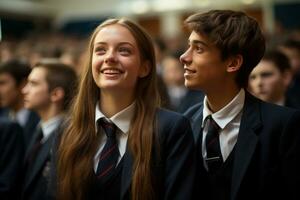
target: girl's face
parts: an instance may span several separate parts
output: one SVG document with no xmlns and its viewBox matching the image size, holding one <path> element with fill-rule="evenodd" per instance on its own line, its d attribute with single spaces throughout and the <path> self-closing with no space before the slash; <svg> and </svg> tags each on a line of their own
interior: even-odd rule
<svg viewBox="0 0 300 200">
<path fill-rule="evenodd" d="M 123 26 L 118 24 L 112 24 L 114 25 L 109 25 L 101 29 L 97 34 L 94 41 L 93 45 L 94 45 L 92 57 L 92 72 L 94 80 L 96 84 L 101 90 L 101 92 L 126 93 L 133 94 L 135 89 L 136 84 L 139 77 L 143 77 L 147 75 L 147 69 L 146 65 L 142 62 L 139 50 L 135 39 L 129 30 Z"/>
</svg>

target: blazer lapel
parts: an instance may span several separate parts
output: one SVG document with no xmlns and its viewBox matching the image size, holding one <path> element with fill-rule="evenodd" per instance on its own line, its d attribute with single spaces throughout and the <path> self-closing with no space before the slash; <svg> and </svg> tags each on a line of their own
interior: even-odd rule
<svg viewBox="0 0 300 200">
<path fill-rule="evenodd" d="M 128 191 L 130 188 L 131 183 L 132 179 L 132 174 L 133 158 L 131 154 L 128 149 L 124 155 L 122 176 L 121 183 L 121 194 L 120 198 L 121 200 L 125 199 L 125 196 Z"/>
<path fill-rule="evenodd" d="M 48 158 L 50 154 L 50 150 L 52 146 L 52 144 L 54 137 L 55 134 L 53 133 L 52 132 L 50 136 L 47 140 L 42 146 L 36 158 L 36 160 L 33 166 L 31 171 L 30 172 L 26 177 L 25 184 L 25 190 L 27 189 L 33 180 L 41 169 L 42 167 L 43 169 L 44 164 Z"/>
<path fill-rule="evenodd" d="M 253 98 L 250 94 L 246 93 L 246 97 L 245 102 L 244 109 L 241 121 L 239 133 L 237 141 L 235 148 L 234 162 L 232 179 L 231 190 L 231 200 L 235 200 L 238 191 L 243 178 L 247 169 L 249 165 L 257 144 L 258 138 L 256 131 L 261 125 L 259 104 L 257 100 Z"/>
<path fill-rule="evenodd" d="M 195 142 L 197 144 L 200 142 L 198 141 L 202 139 L 202 133 L 201 129 L 203 114 L 203 107 L 202 105 L 199 109 L 194 115 L 191 119 L 192 120 L 191 125 L 192 123 L 192 128 L 194 136 Z"/>
</svg>

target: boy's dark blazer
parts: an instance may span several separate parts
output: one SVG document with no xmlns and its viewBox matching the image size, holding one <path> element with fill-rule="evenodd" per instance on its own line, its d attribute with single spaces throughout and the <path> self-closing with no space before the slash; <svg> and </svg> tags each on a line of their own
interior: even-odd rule
<svg viewBox="0 0 300 200">
<path fill-rule="evenodd" d="M 154 149 L 153 156 L 152 176 L 154 183 L 154 195 L 156 200 L 175 200 L 192 199 L 196 167 L 195 165 L 194 142 L 190 125 L 188 119 L 177 113 L 168 111 L 160 108 L 157 114 L 158 134 L 158 141 L 160 145 L 159 150 L 159 156 L 157 151 Z M 133 158 L 128 148 L 123 158 L 123 168 L 121 182 L 120 200 L 130 200 L 130 188 L 132 177 Z M 51 179 L 51 189 L 55 197 L 55 179 Z M 101 193 L 93 195 L 86 199 L 101 199 Z M 55 170 L 54 173 L 53 177 L 55 178 Z"/>
<path fill-rule="evenodd" d="M 23 129 L 23 134 L 25 149 L 27 149 L 34 134 L 36 127 L 40 120 L 40 118 L 37 113 L 33 112 L 34 111 L 29 111 L 29 114 L 24 127 L 22 127 Z M 0 108 L 0 117 L 5 118 L 9 118 L 9 109 L 7 108 Z"/>
<path fill-rule="evenodd" d="M 26 122 L 26 124 L 24 128 L 24 137 L 25 147 L 28 149 L 29 146 L 33 137 L 34 137 L 34 133 L 38 123 L 39 123 L 40 119 L 40 118 L 36 112 L 30 111 L 30 113 Z"/>
<path fill-rule="evenodd" d="M 0 119 L 0 200 L 10 200 L 19 199 L 18 195 L 20 194 L 20 183 L 19 181 L 22 168 L 22 163 L 24 156 L 23 131 L 21 127 L 17 123 L 9 121 L 8 119 Z"/>
<path fill-rule="evenodd" d="M 243 111 L 238 138 L 235 146 L 233 170 L 231 182 L 230 200 L 265 199 L 300 199 L 299 193 L 300 177 L 299 179 L 300 169 L 300 115 L 299 111 L 263 102 L 246 92 L 246 96 Z M 210 188 L 206 188 L 207 185 L 201 150 L 201 145 L 202 135 L 201 131 L 203 104 L 199 103 L 189 110 L 184 114 L 191 120 L 197 152 L 198 174 L 198 190 L 203 192 L 199 198 L 209 199 L 208 191 L 214 189 Z"/>
<path fill-rule="evenodd" d="M 52 152 L 52 147 L 53 143 L 56 133 L 59 128 L 56 128 L 50 135 L 47 139 L 42 145 L 37 154 L 33 164 L 29 169 L 26 169 L 24 177 L 22 195 L 22 199 L 27 200 L 25 199 L 35 200 L 44 199 L 46 200 L 51 198 L 48 191 L 50 176 L 50 172 Z M 27 158 L 31 148 L 34 146 L 34 140 L 36 142 L 37 132 L 35 132 L 25 156 L 25 160 Z"/>
</svg>

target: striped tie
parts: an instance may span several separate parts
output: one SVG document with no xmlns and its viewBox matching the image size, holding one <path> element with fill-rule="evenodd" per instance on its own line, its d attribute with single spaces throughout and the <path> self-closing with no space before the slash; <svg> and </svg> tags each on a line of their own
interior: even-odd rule
<svg viewBox="0 0 300 200">
<path fill-rule="evenodd" d="M 98 166 L 96 173 L 98 178 L 100 179 L 102 183 L 106 183 L 110 178 L 113 174 L 115 168 L 120 154 L 119 153 L 118 146 L 116 138 L 116 129 L 117 129 L 116 125 L 112 123 L 112 122 L 105 118 L 102 118 L 97 121 L 98 125 L 98 130 L 102 129 L 100 127 L 103 129 L 107 137 L 106 143 L 100 155 Z"/>
</svg>

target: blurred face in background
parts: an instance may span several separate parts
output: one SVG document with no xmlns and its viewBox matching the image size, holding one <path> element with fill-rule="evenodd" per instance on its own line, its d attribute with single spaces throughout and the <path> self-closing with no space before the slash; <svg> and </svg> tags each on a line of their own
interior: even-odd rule
<svg viewBox="0 0 300 200">
<path fill-rule="evenodd" d="M 33 69 L 28 78 L 28 82 L 26 86 L 24 87 L 22 91 L 24 95 L 24 102 L 25 102 L 24 106 L 29 109 L 31 109 L 37 111 L 41 111 L 46 110 L 49 106 L 51 101 L 50 97 L 51 97 L 46 79 L 47 71 L 43 68 L 39 67 L 37 68 L 33 68 Z"/>
<path fill-rule="evenodd" d="M 162 63 L 163 69 L 163 77 L 164 81 L 167 85 L 168 86 L 180 86 L 184 85 L 184 71 L 183 66 L 177 58 L 169 57 L 168 57 L 164 59 Z"/>
<path fill-rule="evenodd" d="M 291 65 L 293 74 L 300 74 L 300 51 L 296 49 L 284 47 L 280 47 L 280 50 L 289 58 L 290 64 Z"/>
<path fill-rule="evenodd" d="M 265 60 L 262 60 L 253 70 L 250 75 L 249 80 L 249 88 L 250 90 L 253 94 L 254 95 L 262 100 L 272 103 L 277 103 L 280 101 L 284 100 L 286 90 L 288 86 L 290 78 L 290 74 L 289 72 L 285 72 L 283 73 L 277 68 L 273 62 Z"/>
<path fill-rule="evenodd" d="M 23 98 L 21 93 L 22 87 L 25 85 L 21 84 L 18 86 L 15 79 L 8 73 L 1 73 L 0 76 L 0 106 L 5 107 L 13 108 Z"/>
</svg>

